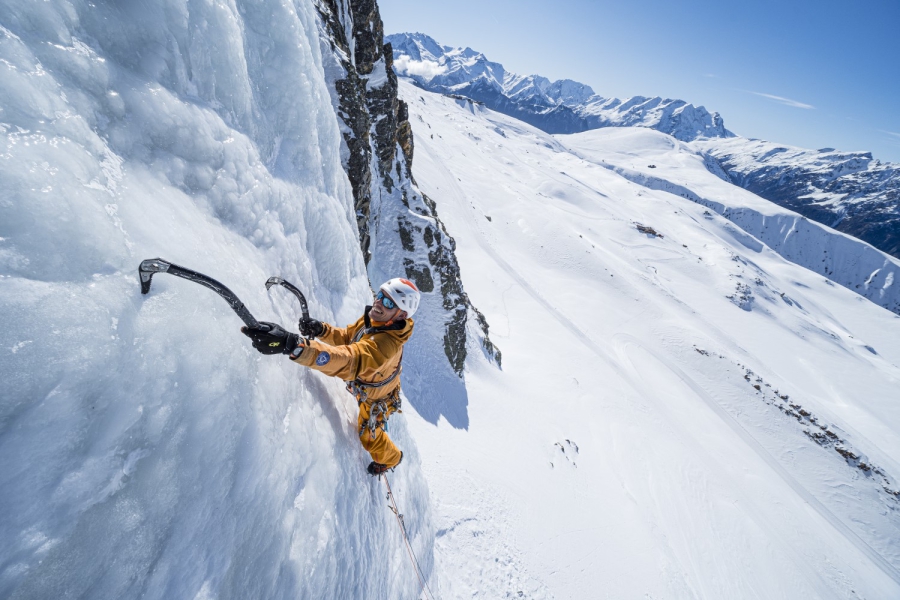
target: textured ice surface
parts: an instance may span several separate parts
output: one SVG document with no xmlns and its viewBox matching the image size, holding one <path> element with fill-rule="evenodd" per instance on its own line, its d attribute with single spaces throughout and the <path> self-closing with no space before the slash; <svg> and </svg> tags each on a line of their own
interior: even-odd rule
<svg viewBox="0 0 900 600">
<path fill-rule="evenodd" d="M 314 6 L 309 1 L 108 3 L 14 0 L 0 4 L 0 306 L 4 325 L 0 334 L 0 598 L 312 598 L 415 597 L 416 582 L 379 484 L 364 477 L 367 458 L 355 438 L 355 403 L 337 382 L 300 369 L 281 357 L 260 357 L 238 331 L 241 322 L 220 298 L 197 284 L 158 274 L 148 297 L 140 294 L 136 269 L 142 259 L 158 256 L 203 272 L 230 286 L 259 320 L 275 320 L 294 330 L 299 310 L 289 294 L 262 286 L 270 275 L 280 275 L 306 290 L 314 316 L 343 323 L 353 321 L 370 297 L 359 252 L 350 189 L 340 163 L 338 127 L 323 78 Z M 393 430 L 407 454 L 394 483 L 425 570 L 431 570 L 427 493 L 416 473 L 417 455 L 399 418 Z"/>
</svg>

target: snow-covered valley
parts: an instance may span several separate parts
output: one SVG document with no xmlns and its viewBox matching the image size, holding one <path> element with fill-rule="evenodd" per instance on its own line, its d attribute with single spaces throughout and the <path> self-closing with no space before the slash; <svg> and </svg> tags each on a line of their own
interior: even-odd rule
<svg viewBox="0 0 900 600">
<path fill-rule="evenodd" d="M 415 140 L 412 183 L 404 174 L 405 147 L 386 159 L 373 144 L 389 175 L 371 184 L 371 262 L 360 249 L 360 214 L 347 173 L 348 120 L 331 87 L 352 59 L 329 45 L 322 21 L 327 3 L 339 30 L 360 3 L 307 1 L 116 3 L 10 0 L 0 5 L 0 466 L 0 598 L 41 598 L 891 598 L 900 596 L 900 317 L 897 313 L 896 261 L 852 238 L 810 223 L 726 182 L 696 149 L 655 130 L 625 127 L 554 136 L 473 103 L 399 84 Z M 420 585 L 380 481 L 368 477 L 356 430 L 356 403 L 340 382 L 252 350 L 229 306 L 210 291 L 164 274 L 141 296 L 136 266 L 156 255 L 201 271 L 228 285 L 257 317 L 296 330 L 298 307 L 289 293 L 263 287 L 268 276 L 281 275 L 304 289 L 313 316 L 339 325 L 355 321 L 381 279 L 412 263 L 422 280 L 431 278 L 403 370 L 404 410 L 389 425 L 405 459 L 389 477 L 429 590 Z M 360 87 L 384 89 L 390 62 L 374 53 Z M 446 342 L 454 312 L 463 330 L 464 355 Z M 474 304 L 481 309 L 504 359 L 493 354 Z M 380 21 L 364 32 L 378 49 Z M 403 113 L 383 94 L 384 115 Z M 454 280 L 457 259 L 466 290 Z"/>
</svg>

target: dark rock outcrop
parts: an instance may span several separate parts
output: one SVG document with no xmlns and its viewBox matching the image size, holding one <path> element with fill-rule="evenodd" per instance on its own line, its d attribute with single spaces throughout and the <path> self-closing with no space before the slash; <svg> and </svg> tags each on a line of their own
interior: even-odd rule
<svg viewBox="0 0 900 600">
<path fill-rule="evenodd" d="M 331 85 L 336 114 L 345 127 L 343 137 L 347 147 L 343 162 L 352 186 L 360 237 L 360 245 L 368 267 L 370 281 L 376 284 L 401 272 L 424 292 L 420 328 L 427 332 L 415 337 L 416 359 L 427 369 L 433 347 L 441 349 L 454 374 L 462 376 L 470 339 L 475 339 L 485 355 L 500 365 L 500 353 L 488 338 L 488 323 L 465 293 L 455 252 L 455 243 L 438 216 L 436 203 L 419 191 L 412 175 L 414 143 L 408 108 L 399 98 L 391 44 L 384 44 L 383 26 L 375 0 L 316 0 L 321 22 L 321 34 L 327 79 Z M 416 341 L 429 332 L 440 336 L 436 343 Z"/>
<path fill-rule="evenodd" d="M 365 83 L 355 66 L 355 57 L 351 56 L 350 45 L 346 29 L 340 17 L 344 13 L 346 0 L 318 0 L 317 5 L 323 28 L 321 39 L 328 44 L 328 53 L 336 63 L 326 75 L 333 88 L 338 116 L 347 129 L 342 135 L 348 150 L 344 163 L 352 189 L 361 248 L 366 264 L 370 258 L 369 216 L 371 200 L 371 174 L 370 165 L 372 153 L 370 134 L 371 121 L 366 102 Z"/>
</svg>

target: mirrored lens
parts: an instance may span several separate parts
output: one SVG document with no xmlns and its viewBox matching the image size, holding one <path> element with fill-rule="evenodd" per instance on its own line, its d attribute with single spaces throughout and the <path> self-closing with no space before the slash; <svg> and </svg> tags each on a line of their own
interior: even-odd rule
<svg viewBox="0 0 900 600">
<path fill-rule="evenodd" d="M 380 290 L 376 296 L 376 299 L 381 301 L 384 307 L 390 310 L 395 308 L 395 303 Z"/>
</svg>

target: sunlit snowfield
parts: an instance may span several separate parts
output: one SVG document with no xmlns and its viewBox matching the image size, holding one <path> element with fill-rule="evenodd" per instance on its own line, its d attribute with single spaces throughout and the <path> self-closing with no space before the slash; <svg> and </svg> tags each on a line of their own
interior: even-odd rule
<svg viewBox="0 0 900 600">
<path fill-rule="evenodd" d="M 724 182 L 687 146 L 657 132 L 640 129 L 610 129 L 556 137 L 464 101 L 432 94 L 402 83 L 416 137 L 414 174 L 421 189 L 437 201 L 441 217 L 455 237 L 467 290 L 490 321 L 492 338 L 503 351 L 502 372 L 475 358 L 468 363 L 468 429 L 410 419 L 432 494 L 437 530 L 436 560 L 445 596 L 593 598 L 885 598 L 900 595 L 900 504 L 891 492 L 900 489 L 900 405 L 900 317 L 819 275 L 789 262 L 703 204 L 761 210 L 782 220 L 792 215 Z M 830 232 L 808 234 L 827 247 Z M 862 245 L 839 235 L 842 246 Z M 898 265 L 878 255 L 888 269 Z"/>
</svg>

